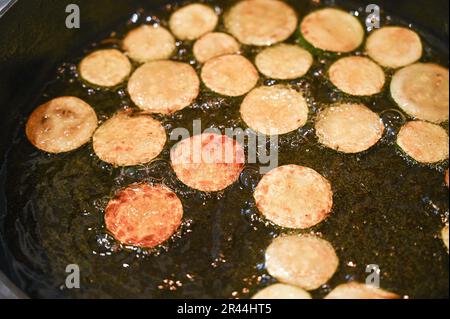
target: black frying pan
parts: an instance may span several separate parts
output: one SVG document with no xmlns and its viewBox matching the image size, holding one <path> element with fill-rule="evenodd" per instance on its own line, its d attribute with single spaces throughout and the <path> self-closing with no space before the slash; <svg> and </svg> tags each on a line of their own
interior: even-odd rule
<svg viewBox="0 0 450 319">
<path fill-rule="evenodd" d="M 26 287 L 27 283 L 14 276 L 13 266 L 17 263 L 21 263 L 21 254 L 12 250 L 6 237 L 5 221 L 12 212 L 8 210 L 6 192 L 8 169 L 4 159 L 13 142 L 24 114 L 29 114 L 49 75 L 54 73 L 56 65 L 67 58 L 73 56 L 73 52 L 104 36 L 120 22 L 126 20 L 132 12 L 141 7 L 148 9 L 155 8 L 168 1 L 158 0 L 147 1 L 115 0 L 62 0 L 4 1 L 0 2 L 0 85 L 0 288 L 0 298 L 24 298 L 28 294 L 15 286 Z M 353 2 L 360 6 L 375 2 L 388 12 L 401 17 L 411 22 L 422 31 L 432 36 L 441 52 L 446 52 L 448 61 L 448 0 L 404 0 L 392 1 L 384 0 Z M 69 3 L 77 3 L 82 10 L 81 20 L 82 28 L 78 30 L 70 30 L 63 27 L 66 16 L 65 9 Z M 335 1 L 339 3 L 348 3 L 348 1 Z M 47 297 L 43 291 L 40 297 Z"/>
</svg>

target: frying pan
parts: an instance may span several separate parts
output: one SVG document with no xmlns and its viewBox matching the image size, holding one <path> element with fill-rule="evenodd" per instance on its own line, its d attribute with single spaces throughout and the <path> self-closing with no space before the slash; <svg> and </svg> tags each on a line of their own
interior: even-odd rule
<svg viewBox="0 0 450 319">
<path fill-rule="evenodd" d="M 13 272 L 14 265 L 21 262 L 20 255 L 11 250 L 5 236 L 5 219 L 9 213 L 6 192 L 6 181 L 8 174 L 8 167 L 6 163 L 6 155 L 14 141 L 14 137 L 23 116 L 29 113 L 35 104 L 36 98 L 42 91 L 42 85 L 55 70 L 56 66 L 74 52 L 98 39 L 106 36 L 110 30 L 123 21 L 139 8 L 151 9 L 173 1 L 155 0 L 150 1 L 128 0 L 98 0 L 94 1 L 84 0 L 45 0 L 23 1 L 0 0 L 0 206 L 0 298 L 27 298 L 27 292 L 20 289 L 26 285 Z M 436 44 L 442 52 L 446 52 L 448 60 L 448 0 L 400 0 L 394 1 L 384 0 L 352 1 L 353 8 L 363 7 L 375 1 L 383 9 L 412 23 L 420 30 L 438 40 Z M 65 7 L 71 3 L 78 4 L 82 10 L 81 19 L 82 29 L 68 29 L 64 27 L 66 18 Z M 349 1 L 328 1 L 332 3 L 349 5 Z"/>
</svg>

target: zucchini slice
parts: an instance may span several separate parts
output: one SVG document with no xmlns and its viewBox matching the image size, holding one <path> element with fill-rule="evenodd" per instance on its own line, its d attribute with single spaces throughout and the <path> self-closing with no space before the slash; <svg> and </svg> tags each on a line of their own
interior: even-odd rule
<svg viewBox="0 0 450 319">
<path fill-rule="evenodd" d="M 125 113 L 119 113 L 102 124 L 96 131 L 93 137 L 93 147 L 96 154 L 102 161 L 109 163 L 115 166 L 133 166 L 148 163 L 159 155 L 163 149 L 167 139 L 165 129 L 160 123 L 149 116 L 144 115 L 138 116 L 130 116 Z"/>
<path fill-rule="evenodd" d="M 266 299 L 270 300 L 275 299 L 312 299 L 311 295 L 306 291 L 298 287 L 293 286 L 285 284 L 277 283 L 278 284 L 273 284 L 261 290 L 254 295 L 251 299 Z"/>
<path fill-rule="evenodd" d="M 448 69 L 432 63 L 417 63 L 398 70 L 394 75 L 391 82 L 390 89 L 392 97 L 399 107 L 409 115 L 415 118 L 435 123 L 441 123 L 449 119 L 449 73 Z"/>
<path fill-rule="evenodd" d="M 300 287 L 306 290 L 314 290 L 318 288 L 329 281 L 336 271 L 339 264 L 339 260 L 333 247 L 329 242 L 314 235 L 291 235 L 289 236 L 282 236 L 274 239 L 267 249 L 265 254 L 267 271 L 271 275 L 283 283 Z"/>
<path fill-rule="evenodd" d="M 225 26 L 228 31 L 242 43 L 247 45 L 268 46 L 285 40 L 295 32 L 298 24 L 298 19 L 295 11 L 288 5 L 282 1 L 272 0 L 245 0 L 239 2 L 229 10 L 224 17 L 225 21 Z"/>
<path fill-rule="evenodd" d="M 279 44 L 272 47 L 266 48 L 257 55 L 255 61 L 256 66 L 261 73 L 270 78 L 274 79 L 287 80 L 299 78 L 306 74 L 310 68 L 314 60 L 312 55 L 306 50 L 296 45 L 288 44 Z"/>
<path fill-rule="evenodd" d="M 366 52 L 371 58 L 384 67 L 397 68 L 411 64 L 419 60 L 422 56 L 423 50 L 421 39 L 417 33 L 407 28 L 392 26 L 391 26 L 378 29 L 372 32 L 367 39 L 366 46 Z"/>
<path fill-rule="evenodd" d="M 305 125 L 308 117 L 308 106 L 303 94 L 283 85 L 277 85 L 273 86 L 265 86 L 259 87 L 251 91 L 245 98 L 241 105 L 240 112 L 242 118 L 247 125 L 252 129 L 257 132 L 268 135 L 274 135 L 285 134 L 295 130 Z"/>
<path fill-rule="evenodd" d="M 449 155 L 449 137 L 446 131 L 441 126 L 423 121 L 412 121 L 405 124 L 400 130 L 397 137 L 397 144 L 405 153 L 419 163 L 428 164 L 437 163 L 448 159 Z"/>
<path fill-rule="evenodd" d="M 198 95 L 200 90 L 200 81 L 194 69 L 190 64 L 166 60 L 148 62 L 141 66 L 133 73 L 128 82 L 128 92 L 133 102 L 141 109 L 153 113 L 170 114 L 180 110 L 191 104 Z"/>
<path fill-rule="evenodd" d="M 363 105 L 357 104 L 340 104 L 338 105 L 329 107 L 319 113 L 315 126 L 316 133 L 320 143 L 334 150 L 345 153 L 357 153 L 365 151 L 376 144 L 382 137 L 384 130 L 384 126 L 379 116 Z"/>
<path fill-rule="evenodd" d="M 377 94 L 381 92 L 385 84 L 385 75 L 382 68 L 368 58 L 356 56 L 342 58 L 335 62 L 329 69 L 328 73 L 330 81 L 340 90 L 350 95 L 359 96 L 369 96 Z"/>
<path fill-rule="evenodd" d="M 29 117 L 26 126 L 26 135 L 28 139 L 36 148 L 49 153 L 62 153 L 72 151 L 89 142 L 98 124 L 97 116 L 93 108 L 88 104 L 79 98 L 70 96 L 65 96 L 56 98 L 36 108 Z"/>
<path fill-rule="evenodd" d="M 325 8 L 313 12 L 307 15 L 302 21 L 300 27 L 301 34 L 304 39 L 315 48 L 325 51 L 340 53 L 345 53 L 353 51 L 360 47 L 364 39 L 364 29 L 358 19 L 345 11 L 333 8 Z"/>
<path fill-rule="evenodd" d="M 240 49 L 239 43 L 231 36 L 225 33 L 217 32 L 212 32 L 203 36 L 194 43 L 193 50 L 194 55 L 198 62 L 203 63 L 211 59 L 219 56 L 238 53 Z"/>
<path fill-rule="evenodd" d="M 225 189 L 237 181 L 244 167 L 245 161 L 245 155 L 244 150 L 240 143 L 230 137 L 213 133 L 206 133 L 182 140 L 172 148 L 170 155 L 172 166 L 179 180 L 183 183 L 191 188 L 205 192 L 216 192 Z"/>
<path fill-rule="evenodd" d="M 155 27 L 147 25 L 142 26 L 132 30 L 127 34 L 123 41 L 123 48 L 131 59 L 140 63 L 150 62 L 149 61 L 165 59 L 169 58 L 176 48 L 175 38 L 172 35 L 168 30 L 160 26 Z"/>
<path fill-rule="evenodd" d="M 171 190 L 165 186 L 161 185 L 137 184 L 133 184 L 117 193 L 117 194 L 108 204 L 105 210 L 105 223 L 108 230 L 116 239 L 125 245 L 147 248 L 153 248 L 163 243 L 176 233 L 181 224 L 183 215 L 183 207 L 181 202 L 177 195 Z"/>
<path fill-rule="evenodd" d="M 102 87 L 113 87 L 123 82 L 128 77 L 132 70 L 132 66 L 128 58 L 121 52 L 115 49 L 108 49 L 104 50 L 99 50 L 92 53 L 85 57 L 81 62 L 79 66 L 79 71 L 82 78 L 91 84 Z"/>
<path fill-rule="evenodd" d="M 441 236 L 444 243 L 447 248 L 447 252 L 449 249 L 449 225 L 447 225 L 442 229 L 441 234 Z"/>
<path fill-rule="evenodd" d="M 213 31 L 217 26 L 219 18 L 212 8 L 203 4 L 195 3 L 183 7 L 173 13 L 169 20 L 169 26 L 173 34 L 180 40 L 194 40 L 209 32 Z"/>
</svg>

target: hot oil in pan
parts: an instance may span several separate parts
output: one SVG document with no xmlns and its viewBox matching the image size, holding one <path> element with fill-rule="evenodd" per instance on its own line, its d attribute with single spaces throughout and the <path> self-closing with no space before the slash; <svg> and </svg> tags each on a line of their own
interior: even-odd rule
<svg viewBox="0 0 450 319">
<path fill-rule="evenodd" d="M 131 168 L 114 168 L 100 161 L 94 154 L 91 143 L 72 153 L 60 155 L 47 155 L 33 148 L 25 138 L 22 123 L 15 144 L 9 154 L 8 159 L 6 241 L 15 261 L 11 267 L 22 288 L 34 297 L 141 297 L 145 298 L 248 297 L 275 280 L 264 270 L 264 252 L 274 237 L 287 231 L 271 225 L 260 218 L 252 198 L 252 191 L 261 177 L 254 166 L 247 166 L 239 182 L 222 192 L 207 194 L 190 189 L 177 180 L 169 162 L 169 151 L 176 141 L 170 141 L 159 158 L 150 164 Z M 394 144 L 396 133 L 405 119 L 389 96 L 389 90 L 370 99 L 349 98 L 335 91 L 325 79 L 325 70 L 337 56 L 316 58 L 315 64 L 306 77 L 289 83 L 307 95 L 311 113 L 308 124 L 296 132 L 280 137 L 279 165 L 296 164 L 312 167 L 331 181 L 334 192 L 334 205 L 331 217 L 313 229 L 333 244 L 340 259 L 339 269 L 329 284 L 312 293 L 316 297 L 322 297 L 334 286 L 353 279 L 364 283 L 367 265 L 376 264 L 381 268 L 381 286 L 396 293 L 416 298 L 448 297 L 448 255 L 439 237 L 440 231 L 448 217 L 448 191 L 443 182 L 445 163 L 436 167 L 418 165 L 404 158 Z M 185 208 L 184 223 L 178 234 L 160 248 L 150 251 L 122 249 L 106 231 L 103 220 L 104 208 L 114 192 L 132 183 L 141 181 L 162 182 L 174 190 L 182 201 Z M 338 101 L 363 102 L 383 117 L 387 128 L 383 141 L 369 151 L 356 155 L 344 155 L 321 147 L 315 140 L 313 129 L 314 114 L 321 105 Z M 140 11 L 107 40 L 95 44 L 70 61 L 61 65 L 56 76 L 47 85 L 39 103 L 58 96 L 72 95 L 82 98 L 94 107 L 102 122 L 124 107 L 135 109 L 126 92 L 126 83 L 112 90 L 96 89 L 83 84 L 76 71 L 76 65 L 85 54 L 100 47 L 117 47 L 122 36 L 148 17 L 165 25 L 173 8 L 166 7 L 158 11 Z M 193 119 L 201 119 L 203 127 L 245 127 L 239 116 L 239 108 L 242 98 L 227 98 L 210 93 L 204 86 L 194 105 L 171 116 L 159 117 L 168 132 L 177 126 L 192 129 Z M 448 66 L 448 52 L 438 52 L 432 49 L 434 39 L 422 35 L 426 48 L 423 60 L 437 62 Z M 78 264 L 81 274 L 81 289 L 65 289 L 66 266 L 70 264 Z M 172 59 L 192 63 L 200 71 L 192 55 L 192 43 L 179 43 L 178 52 Z M 288 1 L 302 16 L 319 6 L 298 1 Z M 260 48 L 244 47 L 244 55 L 252 60 Z M 260 84 L 288 83 L 261 78 Z M 224 10 L 231 4 L 218 2 L 216 8 Z M 404 22 L 391 18 L 383 20 L 395 24 Z M 296 42 L 296 36 L 292 36 L 288 42 Z"/>
</svg>

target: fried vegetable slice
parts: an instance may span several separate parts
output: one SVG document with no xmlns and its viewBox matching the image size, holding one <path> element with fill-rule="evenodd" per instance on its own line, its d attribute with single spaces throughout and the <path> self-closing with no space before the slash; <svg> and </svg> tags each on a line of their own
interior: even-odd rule
<svg viewBox="0 0 450 319">
<path fill-rule="evenodd" d="M 377 29 L 370 34 L 366 42 L 366 52 L 371 58 L 384 67 L 397 68 L 411 64 L 417 61 L 421 58 L 423 50 L 421 39 L 417 33 L 407 28 L 395 26 L 388 26 Z"/>
<path fill-rule="evenodd" d="M 144 25 L 129 32 L 123 41 L 123 49 L 126 51 L 130 58 L 138 62 L 143 63 L 155 60 L 160 60 L 169 58 L 175 50 L 176 46 L 175 40 L 171 33 L 166 28 L 159 26 L 155 26 Z"/>
<path fill-rule="evenodd" d="M 339 60 L 332 64 L 328 72 L 330 80 L 337 88 L 345 93 L 356 96 L 369 96 L 377 94 L 381 92 L 385 83 L 385 75 L 383 70 L 378 65 L 367 58 L 356 56 L 340 58 Z"/>
<path fill-rule="evenodd" d="M 384 126 L 379 116 L 363 105 L 359 104 L 339 104 L 325 109 L 318 114 L 315 126 L 316 133 L 320 143 L 339 152 L 350 153 L 358 153 L 367 150 L 378 142 L 382 137 L 384 130 Z"/>
<path fill-rule="evenodd" d="M 121 244 L 147 248 L 152 248 L 161 244 L 170 238 L 177 230 L 181 225 L 183 214 L 183 207 L 181 201 L 173 191 L 162 185 L 134 184 L 125 189 L 120 191 L 108 204 L 105 210 L 105 221 L 107 229 Z"/>
<path fill-rule="evenodd" d="M 447 132 L 440 126 L 430 123 L 422 121 L 412 121 L 405 124 L 400 130 L 397 137 L 397 143 L 403 150 L 406 154 L 418 162 L 426 164 L 436 163 L 448 159 L 449 155 L 449 138 Z"/>
<path fill-rule="evenodd" d="M 163 149 L 167 139 L 165 130 L 159 122 L 147 115 L 135 116 L 119 113 L 108 120 L 98 128 L 93 137 L 93 147 L 95 152 L 100 159 L 115 166 L 130 166 L 147 163 L 158 156 Z"/>
<path fill-rule="evenodd" d="M 448 69 L 432 63 L 417 63 L 398 70 L 394 75 L 392 79 L 390 88 L 392 97 L 402 110 L 412 117 L 422 120 L 429 121 L 435 123 L 441 123 L 449 119 L 449 73 Z"/>
<path fill-rule="evenodd" d="M 364 39 L 364 30 L 357 18 L 346 12 L 335 8 L 325 8 L 313 12 L 307 15 L 302 21 L 300 25 L 300 30 L 304 39 L 316 48 L 324 51 L 346 53 L 356 50 L 362 43 Z"/>
<path fill-rule="evenodd" d="M 132 100 L 137 106 L 143 110 L 155 113 L 169 114 L 178 111 L 191 104 L 199 94 L 200 86 L 200 81 L 194 69 L 188 64 L 171 61 L 162 60 L 149 62 L 138 68 L 131 77 L 128 83 L 128 91 Z"/>
<path fill-rule="evenodd" d="M 68 96 L 64 96 L 52 100 L 36 108 L 30 116 L 26 125 L 26 134 L 29 141 L 36 147 L 48 153 L 59 153 L 68 152 L 76 149 L 87 143 L 91 138 L 98 125 L 98 120 L 95 112 L 91 106 L 79 98 Z"/>
<path fill-rule="evenodd" d="M 265 49 L 256 56 L 255 62 L 256 66 L 261 73 L 270 78 L 285 80 L 299 78 L 306 74 L 310 68 L 313 62 L 313 56 L 306 50 L 296 45 L 286 44 L 280 44 Z"/>
<path fill-rule="evenodd" d="M 183 7 L 174 12 L 170 18 L 169 23 L 170 29 L 177 38 L 181 40 L 194 40 L 209 32 L 213 31 L 217 25 L 218 21 L 218 17 L 214 10 L 210 7 L 199 3 L 195 3 Z"/>
</svg>

